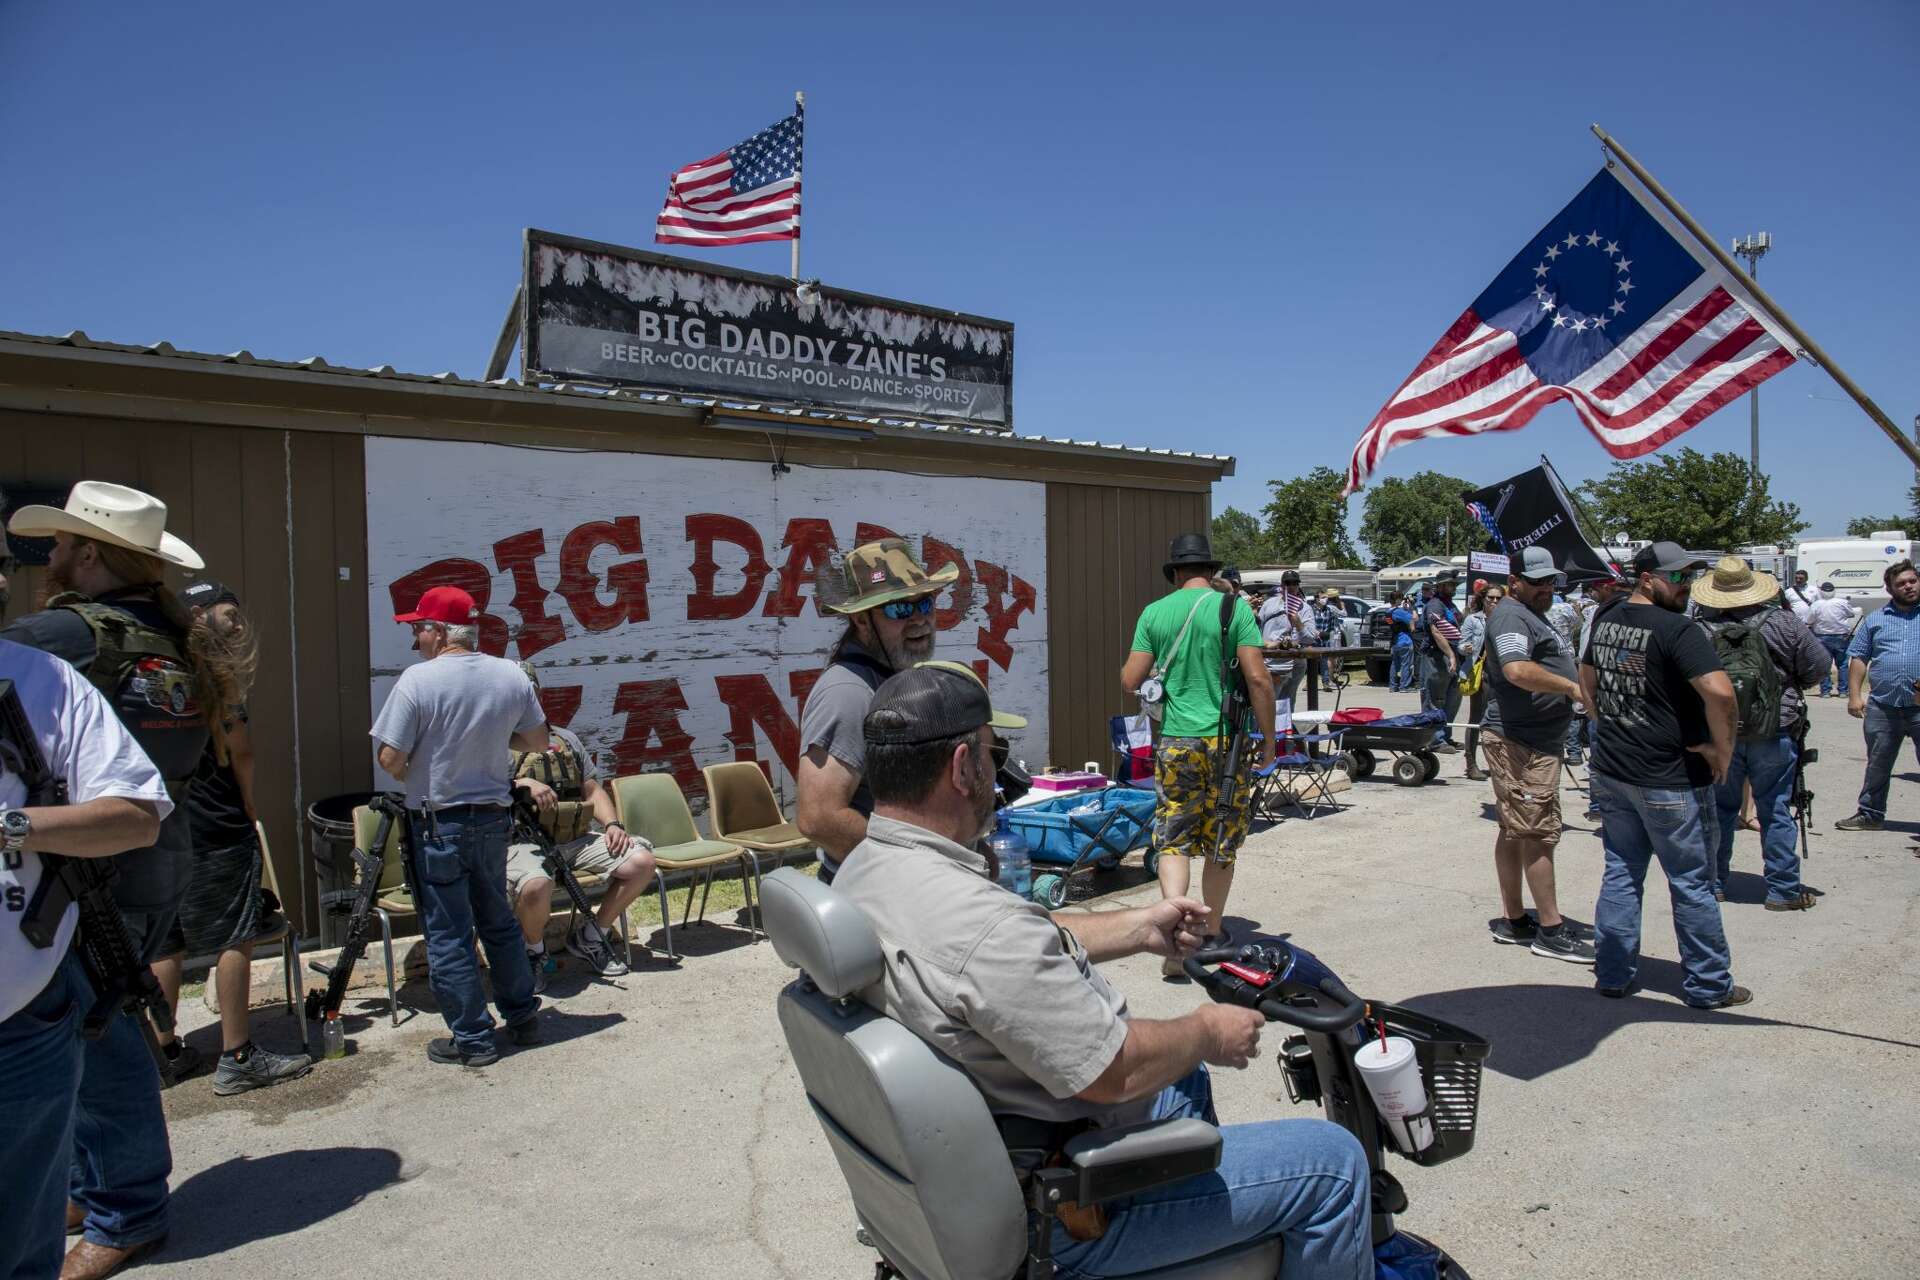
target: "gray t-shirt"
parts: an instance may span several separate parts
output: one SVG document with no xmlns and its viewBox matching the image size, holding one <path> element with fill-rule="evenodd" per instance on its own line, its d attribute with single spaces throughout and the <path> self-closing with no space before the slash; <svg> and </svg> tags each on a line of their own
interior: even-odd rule
<svg viewBox="0 0 1920 1280">
<path fill-rule="evenodd" d="M 1577 678 L 1576 664 L 1568 642 L 1558 630 L 1515 598 L 1508 597 L 1495 608 L 1487 624 L 1485 677 L 1492 693 L 1482 723 L 1484 728 L 1540 752 L 1560 755 L 1572 716 L 1572 699 L 1562 694 L 1533 692 L 1514 685 L 1505 678 L 1505 663 L 1528 660 L 1572 681 Z"/>
<path fill-rule="evenodd" d="M 842 647 L 841 658 L 826 669 L 810 692 L 802 714 L 800 751 L 804 756 L 818 746 L 861 778 L 849 806 L 864 816 L 870 815 L 874 804 L 864 778 L 864 748 L 863 723 L 875 689 L 892 673 L 861 646 L 849 641 Z"/>
<path fill-rule="evenodd" d="M 438 808 L 464 804 L 505 805 L 509 803 L 510 759 L 509 738 L 542 725 L 546 718 L 532 684 L 515 663 L 483 654 L 454 650 L 405 669 L 372 727 L 371 737 L 411 756 L 404 790 L 408 806 Z"/>
<path fill-rule="evenodd" d="M 1148 1119 L 1152 1097 L 1110 1107 L 1083 1101 L 1074 1096 L 1094 1083 L 1117 1056 L 1127 1037 L 1128 1004 L 1094 967 L 1077 939 L 1038 905 L 1020 898 L 987 877 L 984 857 L 922 827 L 874 816 L 866 839 L 849 854 L 833 886 L 867 917 L 881 941 L 886 965 L 880 982 L 859 993 L 862 1001 L 902 1023 L 961 1067 L 985 1096 L 991 1112 L 1055 1121 L 1093 1119 L 1108 1127 Z"/>
</svg>

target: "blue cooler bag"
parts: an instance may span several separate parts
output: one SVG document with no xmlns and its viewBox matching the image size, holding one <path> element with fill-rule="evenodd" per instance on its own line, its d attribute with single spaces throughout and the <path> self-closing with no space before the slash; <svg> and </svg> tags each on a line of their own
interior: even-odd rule
<svg viewBox="0 0 1920 1280">
<path fill-rule="evenodd" d="M 1087 856 L 1104 868 L 1115 866 L 1126 852 L 1146 845 L 1151 829 L 1156 799 L 1153 790 L 1113 785 L 1101 791 L 1078 792 L 1007 810 L 1008 823 L 1028 842 L 1034 864 L 1071 865 Z"/>
</svg>

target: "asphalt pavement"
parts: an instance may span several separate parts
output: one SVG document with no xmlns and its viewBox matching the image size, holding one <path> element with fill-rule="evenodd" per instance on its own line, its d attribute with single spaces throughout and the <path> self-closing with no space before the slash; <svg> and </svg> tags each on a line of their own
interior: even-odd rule
<svg viewBox="0 0 1920 1280">
<path fill-rule="evenodd" d="M 1683 1005 L 1669 908 L 1658 871 L 1649 878 L 1641 991 L 1619 1002 L 1595 995 L 1589 969 L 1491 944 L 1486 923 L 1496 912 L 1489 786 L 1464 780 L 1461 756 L 1447 756 L 1435 783 L 1405 789 L 1379 775 L 1340 794 L 1341 811 L 1256 831 L 1243 852 L 1230 911 L 1236 930 L 1288 931 L 1364 995 L 1409 1004 L 1489 1037 L 1477 1147 L 1464 1158 L 1429 1170 L 1393 1162 L 1412 1199 L 1402 1224 L 1442 1243 L 1478 1277 L 1861 1277 L 1909 1273 L 1919 1252 L 1920 947 L 1916 947 L 1920 765 L 1903 757 L 1892 789 L 1892 828 L 1876 835 L 1834 832 L 1831 823 L 1852 811 L 1864 757 L 1859 727 L 1838 700 L 1814 700 L 1816 824 L 1805 879 L 1824 895 L 1809 913 L 1764 912 L 1756 835 L 1740 834 L 1726 919 L 1737 981 L 1755 990 L 1752 1005 L 1710 1014 Z M 420 981 L 404 994 L 426 1010 L 391 1029 L 380 996 L 349 1001 L 351 1054 L 273 1091 L 216 1099 L 205 1075 L 167 1093 L 176 1162 L 170 1244 L 138 1273 L 161 1276 L 395 1274 L 503 1277 L 613 1273 L 686 1277 L 864 1277 L 872 1274 L 839 1173 L 806 1105 L 776 1024 L 773 997 L 789 976 L 770 946 L 725 923 L 682 933 L 683 966 L 642 963 L 630 977 L 606 984 L 563 971 L 549 991 L 545 1043 L 477 1071 L 428 1063 L 424 1044 L 445 1029 Z M 1570 782 L 1558 885 L 1567 914 L 1591 921 L 1602 850 Z M 1215 1073 L 1223 1121 L 1314 1114 L 1288 1105 L 1270 1052 L 1244 1071 Z M 1135 957 L 1106 966 L 1140 1016 L 1175 1016 L 1203 997 L 1188 983 L 1162 981 L 1155 958 Z M 1151 900 L 1155 892 L 1133 858 L 1087 902 L 1093 908 Z M 272 1005 L 253 1013 L 259 1041 L 289 1047 L 299 1025 Z M 1346 703 L 1409 710 L 1412 697 L 1355 687 Z M 217 1052 L 217 1027 L 189 1001 L 194 1043 Z"/>
</svg>

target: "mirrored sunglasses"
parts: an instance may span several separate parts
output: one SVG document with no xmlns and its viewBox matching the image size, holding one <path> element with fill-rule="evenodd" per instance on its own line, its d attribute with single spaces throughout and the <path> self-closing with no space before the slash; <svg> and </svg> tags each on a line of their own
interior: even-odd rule
<svg viewBox="0 0 1920 1280">
<path fill-rule="evenodd" d="M 927 596 L 914 600 L 906 601 L 900 600 L 890 601 L 880 606 L 882 612 L 889 618 L 896 621 L 903 621 L 913 616 L 930 614 L 934 608 L 933 597 Z"/>
</svg>

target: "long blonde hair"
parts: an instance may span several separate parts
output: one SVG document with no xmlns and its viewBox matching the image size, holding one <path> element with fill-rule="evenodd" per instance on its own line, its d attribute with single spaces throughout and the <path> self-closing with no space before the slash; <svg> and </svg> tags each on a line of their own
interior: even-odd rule
<svg viewBox="0 0 1920 1280">
<path fill-rule="evenodd" d="M 258 644 L 251 624 L 224 631 L 213 627 L 204 617 L 196 621 L 191 611 L 164 582 L 164 562 L 151 555 L 94 539 L 77 539 L 93 545 L 103 570 L 130 588 L 135 586 L 150 593 L 167 621 L 183 634 L 185 652 L 194 677 L 195 693 L 220 763 L 228 763 L 227 724 L 234 710 L 247 700 L 257 672 Z"/>
</svg>

